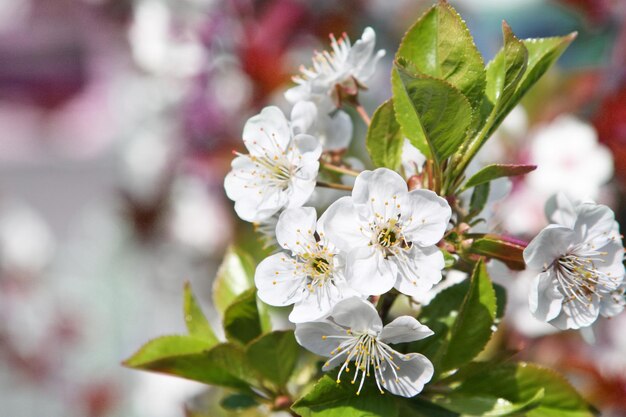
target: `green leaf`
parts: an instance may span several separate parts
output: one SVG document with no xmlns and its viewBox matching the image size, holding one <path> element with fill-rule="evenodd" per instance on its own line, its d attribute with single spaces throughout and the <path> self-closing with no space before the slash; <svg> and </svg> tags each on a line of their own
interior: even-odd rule
<svg viewBox="0 0 626 417">
<path fill-rule="evenodd" d="M 211 345 L 216 345 L 219 341 L 215 335 L 210 325 L 197 302 L 194 296 L 189 282 L 186 282 L 184 288 L 184 317 L 186 325 L 190 335 L 206 341 Z"/>
<path fill-rule="evenodd" d="M 282 388 L 288 381 L 292 374 L 299 356 L 299 346 L 295 339 L 293 330 L 288 331 L 278 331 L 263 335 L 249 344 L 246 351 L 246 356 L 249 362 L 259 373 L 263 377 Z"/>
<path fill-rule="evenodd" d="M 251 288 L 238 296 L 230 306 L 226 310 L 224 313 L 223 325 L 225 334 L 228 340 L 245 345 L 262 334 L 262 329 L 257 305 L 256 290 Z"/>
<path fill-rule="evenodd" d="M 427 356 L 433 363 L 437 375 L 449 370 L 454 369 L 468 362 L 481 352 L 492 335 L 497 309 L 497 302 L 494 289 L 488 276 L 483 262 L 479 261 L 476 265 L 470 280 L 453 286 L 439 293 L 431 303 L 423 309 L 419 317 L 419 321 L 431 328 L 435 334 L 427 339 L 411 343 L 406 350 L 420 352 Z"/>
<path fill-rule="evenodd" d="M 460 414 L 446 409 L 427 401 L 420 396 L 419 396 L 408 399 L 403 399 L 398 401 L 398 402 L 401 417 L 459 417 Z"/>
<path fill-rule="evenodd" d="M 391 99 L 384 102 L 375 112 L 373 116 L 367 133 L 366 142 L 366 146 L 373 163 L 378 167 L 385 167 L 394 170 L 398 169 L 401 163 L 402 150 L 404 141 L 400 126 L 396 120 L 392 101 Z"/>
<path fill-rule="evenodd" d="M 150 341 L 131 357 L 122 364 L 128 367 L 157 372 L 176 376 L 208 384 L 249 391 L 249 382 L 253 381 L 255 377 L 247 364 L 243 350 L 232 344 L 220 344 L 212 347 L 208 346 L 206 341 L 188 336 L 166 336 Z"/>
<path fill-rule="evenodd" d="M 144 345 L 134 354 L 128 359 L 124 361 L 124 365 L 133 368 L 140 368 L 145 364 L 161 359 L 178 355 L 183 355 L 201 352 L 211 347 L 211 344 L 205 340 L 185 335 L 171 335 L 169 336 L 164 336 L 151 340 Z"/>
<path fill-rule="evenodd" d="M 396 66 L 392 73 L 392 86 L 397 120 L 400 124 L 403 132 L 421 152 L 424 147 L 424 139 L 428 146 L 427 155 L 432 155 L 439 163 L 451 155 L 463 143 L 472 118 L 472 109 L 467 99 L 455 88 L 444 81 L 418 74 L 411 74 L 405 70 Z"/>
<path fill-rule="evenodd" d="M 491 337 L 493 331 L 492 327 L 496 318 L 497 302 L 492 284 L 483 261 L 481 259 L 476 265 L 471 278 L 469 290 L 459 311 L 458 317 L 451 329 L 450 337 L 445 355 L 443 356 L 442 365 L 445 370 L 456 368 L 474 358 L 484 347 Z"/>
<path fill-rule="evenodd" d="M 536 394 L 527 399 L 519 402 L 512 402 L 505 399 L 486 395 L 469 395 L 453 392 L 440 397 L 435 397 L 434 402 L 439 405 L 451 411 L 470 415 L 490 417 L 497 416 L 519 415 L 519 413 L 526 412 L 539 406 L 544 397 L 545 390 L 543 388 L 536 390 Z"/>
<path fill-rule="evenodd" d="M 482 184 L 487 183 L 498 178 L 522 175 L 537 169 L 537 165 L 522 165 L 500 164 L 493 164 L 485 167 L 480 170 L 469 179 L 463 188 L 466 189 Z"/>
<path fill-rule="evenodd" d="M 522 363 L 515 364 L 502 364 L 496 367 L 488 366 L 481 372 L 476 373 L 465 380 L 450 393 L 446 394 L 443 399 L 436 400 L 442 407 L 449 397 L 479 400 L 483 398 L 486 405 L 491 401 L 507 402 L 513 404 L 532 406 L 535 407 L 524 412 L 526 416 L 533 417 L 590 417 L 594 415 L 592 409 L 563 377 L 555 372 L 532 364 Z"/>
<path fill-rule="evenodd" d="M 506 22 L 503 22 L 502 28 L 504 41 L 504 45 L 501 50 L 487 66 L 487 80 L 485 93 L 488 98 L 494 105 L 494 114 L 495 124 L 499 125 L 508 112 L 514 107 L 516 103 L 511 103 L 511 98 L 515 93 L 516 89 L 526 70 L 528 62 L 528 51 L 523 42 L 516 37 Z"/>
<path fill-rule="evenodd" d="M 486 94 L 495 105 L 487 134 L 483 137 L 483 142 L 493 133 L 513 108 L 520 102 L 523 97 L 556 61 L 569 45 L 576 37 L 575 33 L 562 37 L 520 40 L 514 36 L 509 26 L 503 23 L 504 47 L 487 66 L 487 79 Z"/>
<path fill-rule="evenodd" d="M 247 394 L 237 393 L 235 394 L 231 394 L 225 397 L 220 401 L 220 405 L 224 408 L 228 410 L 232 410 L 237 411 L 257 406 L 259 405 L 255 398 Z"/>
<path fill-rule="evenodd" d="M 418 150 L 428 158 L 432 158 L 432 154 L 431 149 L 427 141 L 418 117 L 413 107 L 412 101 L 401 80 L 398 71 L 394 68 L 392 72 L 391 80 L 393 96 L 392 102 L 394 109 L 396 121 L 400 124 L 402 135 L 408 139 Z"/>
<path fill-rule="evenodd" d="M 347 383 L 338 383 L 327 375 L 316 383 L 313 389 L 293 404 L 292 409 L 302 417 L 393 417 L 398 416 L 397 406 L 392 395 L 380 393 L 372 382 L 365 385 L 360 395 L 356 395 L 357 386 Z"/>
<path fill-rule="evenodd" d="M 477 108 L 481 103 L 485 86 L 485 73 L 483 60 L 473 41 L 472 37 L 465 23 L 456 11 L 448 3 L 441 2 L 427 11 L 409 30 L 404 37 L 396 55 L 396 60 L 400 62 L 404 60 L 412 62 L 420 73 L 446 81 L 456 88 L 466 97 L 473 108 Z"/>
<path fill-rule="evenodd" d="M 517 270 L 525 270 L 525 263 L 523 257 L 523 252 L 526 247 L 525 242 L 504 236 L 487 234 L 488 235 L 467 235 L 474 239 L 468 251 L 474 254 L 481 255 L 500 260 L 506 264 L 510 269 Z"/>
<path fill-rule="evenodd" d="M 497 305 L 496 318 L 499 319 L 503 318 L 506 311 L 506 306 L 508 301 L 507 297 L 507 291 L 505 287 L 499 284 L 493 284 L 497 300 Z"/>
<path fill-rule="evenodd" d="M 487 182 L 479 185 L 474 188 L 470 201 L 470 213 L 469 218 L 473 217 L 479 214 L 484 208 L 488 200 L 489 195 L 490 191 L 490 183 Z"/>
<path fill-rule="evenodd" d="M 217 310 L 223 314 L 226 309 L 234 300 L 238 295 L 250 288 L 254 287 L 254 281 L 255 263 L 251 257 L 240 249 L 230 245 L 224 256 L 222 263 L 219 268 L 213 286 L 213 302 Z"/>
</svg>

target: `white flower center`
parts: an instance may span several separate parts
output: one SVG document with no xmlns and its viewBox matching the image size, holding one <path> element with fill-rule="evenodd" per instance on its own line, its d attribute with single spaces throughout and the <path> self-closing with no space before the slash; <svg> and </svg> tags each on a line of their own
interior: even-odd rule
<svg viewBox="0 0 626 417">
<path fill-rule="evenodd" d="M 259 180 L 266 186 L 272 186 L 284 191 L 289 187 L 291 179 L 297 171 L 296 167 L 289 161 L 285 155 L 271 157 L 267 156 L 259 157 L 250 155 L 251 162 L 254 162 L 258 170 L 252 171 L 252 175 Z"/>
<path fill-rule="evenodd" d="M 386 344 L 377 339 L 377 334 L 371 331 L 355 333 L 348 329 L 345 336 L 341 335 L 336 335 L 322 336 L 322 340 L 335 339 L 345 339 L 335 350 L 331 351 L 331 358 L 326 362 L 325 366 L 329 366 L 331 362 L 345 356 L 344 362 L 337 376 L 337 383 L 341 383 L 341 376 L 343 372 L 350 373 L 349 363 L 354 362 L 355 371 L 351 383 L 354 384 L 361 374 L 359 387 L 356 394 L 359 395 L 364 383 L 365 377 L 369 377 L 371 372 L 374 373 L 377 386 L 380 392 L 383 393 L 382 387 L 387 383 L 382 372 L 388 367 L 391 369 L 397 382 L 398 378 L 397 371 L 401 369 L 394 360 L 394 356 L 399 354 Z"/>
<path fill-rule="evenodd" d="M 594 251 L 581 256 L 575 252 L 567 253 L 556 260 L 553 265 L 554 271 L 562 293 L 567 298 L 567 302 L 575 300 L 589 306 L 594 295 L 602 299 L 602 295 L 597 291 L 598 287 L 603 287 L 610 284 L 614 280 L 609 273 L 602 272 L 597 269 L 595 263 L 605 261 L 598 256 L 606 255 L 606 252 L 598 252 Z"/>
</svg>

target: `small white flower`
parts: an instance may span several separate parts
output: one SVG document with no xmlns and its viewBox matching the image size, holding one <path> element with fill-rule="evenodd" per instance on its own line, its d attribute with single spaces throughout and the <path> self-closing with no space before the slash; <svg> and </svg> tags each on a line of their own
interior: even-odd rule
<svg viewBox="0 0 626 417">
<path fill-rule="evenodd" d="M 380 168 L 374 171 L 364 171 L 357 177 L 351 197 L 343 197 L 331 205 L 326 212 L 328 236 L 340 249 L 348 253 L 347 262 L 347 275 L 350 286 L 364 295 L 376 295 L 384 293 L 394 287 L 403 293 L 412 296 L 428 291 L 435 284 L 441 280 L 441 271 L 444 266 L 443 255 L 436 245 L 443 236 L 451 215 L 451 210 L 446 200 L 427 190 L 416 190 L 408 192 L 407 185 L 400 175 L 388 169 Z"/>
<path fill-rule="evenodd" d="M 304 207 L 285 210 L 280 216 L 276 226 L 276 238 L 280 246 L 286 250 L 268 257 L 261 262 L 256 269 L 255 278 L 259 298 L 270 305 L 278 306 L 295 305 L 288 319 L 295 323 L 315 320 L 327 315 L 335 304 L 346 297 L 357 295 L 355 291 L 349 288 L 344 277 L 344 258 L 327 238 L 324 232 L 324 216 L 318 221 L 314 208 Z"/>
<path fill-rule="evenodd" d="M 377 61 L 386 54 L 383 49 L 374 53 L 376 37 L 374 30 L 368 26 L 364 31 L 360 40 L 351 45 L 349 38 L 345 34 L 338 40 L 331 35 L 331 52 L 318 52 L 313 56 L 313 68 L 300 67 L 302 75 L 292 78 L 298 85 L 290 89 L 285 93 L 285 97 L 292 103 L 300 101 L 314 101 L 322 111 L 330 112 L 336 107 L 341 98 L 338 93 L 353 96 L 357 94 L 359 88 L 363 88 L 374 73 Z"/>
<path fill-rule="evenodd" d="M 542 271 L 535 279 L 529 298 L 531 312 L 539 319 L 549 322 L 559 329 L 579 328 L 591 325 L 600 315 L 609 317 L 623 310 L 623 281 L 625 272 L 623 262 L 624 249 L 620 239 L 619 226 L 615 220 L 613 212 L 606 206 L 593 203 L 578 203 L 574 204 L 563 195 L 559 194 L 547 203 L 546 208 L 549 219 L 554 222 L 542 230 L 530 243 L 524 252 L 525 263 L 531 268 Z"/>
<path fill-rule="evenodd" d="M 435 369 L 429 359 L 418 353 L 401 354 L 387 345 L 419 340 L 432 335 L 432 331 L 412 317 L 402 316 L 383 327 L 382 322 L 375 308 L 367 301 L 354 297 L 345 300 L 337 304 L 329 318 L 315 322 L 296 324 L 295 336 L 298 343 L 315 354 L 329 358 L 323 368 L 324 372 L 342 364 L 336 381 L 340 384 L 342 373 L 352 373 L 350 362 L 354 362 L 354 370 L 351 382 L 356 383 L 360 379 L 357 395 L 361 392 L 366 377 L 373 373 L 379 390 L 383 393 L 382 387 L 397 396 L 412 397 L 421 392 L 425 384 L 431 380 Z"/>
<path fill-rule="evenodd" d="M 261 113 L 249 119 L 244 128 L 243 141 L 250 154 L 244 155 L 240 154 L 232 161 L 232 169 L 226 177 L 224 186 L 228 197 L 235 202 L 235 210 L 241 219 L 252 222 L 260 222 L 266 220 L 283 208 L 299 207 L 306 203 L 314 189 L 319 167 L 319 158 L 321 154 L 321 146 L 314 136 L 303 134 L 293 135 L 291 126 L 280 109 L 272 106 L 263 109 Z"/>
<path fill-rule="evenodd" d="M 292 110 L 291 117 L 291 122 L 294 134 L 303 133 L 309 134 L 317 138 L 322 145 L 324 150 L 339 150 L 347 148 L 352 138 L 353 128 L 352 120 L 348 114 L 341 110 L 337 110 L 332 115 L 320 110 L 312 101 L 300 101 L 295 104 Z"/>
<path fill-rule="evenodd" d="M 597 198 L 600 187 L 611 178 L 613 171 L 613 159 L 610 151 L 604 146 L 598 143 L 598 136 L 593 127 L 570 115 L 566 115 L 558 118 L 549 124 L 538 129 L 531 140 L 530 155 L 530 161 L 539 167 L 534 171 L 526 176 L 526 180 L 535 191 L 548 196 L 559 191 L 565 192 L 572 197 L 580 199 Z"/>
</svg>

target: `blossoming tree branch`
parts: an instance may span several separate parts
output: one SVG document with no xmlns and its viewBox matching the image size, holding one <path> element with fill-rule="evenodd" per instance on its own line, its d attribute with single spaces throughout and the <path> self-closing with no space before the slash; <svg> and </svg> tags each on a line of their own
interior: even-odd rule
<svg viewBox="0 0 626 417">
<path fill-rule="evenodd" d="M 283 411 L 295 416 L 381 416 L 470 415 L 591 416 L 595 412 L 563 378 L 550 369 L 515 361 L 504 353 L 482 353 L 503 315 L 506 291 L 491 282 L 487 266 L 498 261 L 515 270 L 530 268 L 537 273 L 527 306 L 537 318 L 564 330 L 591 326 L 598 318 L 614 316 L 624 310 L 624 250 L 612 210 L 590 201 L 574 201 L 560 193 L 545 203 L 549 225 L 528 244 L 486 229 L 491 181 L 529 173 L 535 166 L 498 164 L 475 169 L 472 160 L 511 110 L 566 49 L 575 36 L 520 40 L 504 22 L 502 49 L 486 67 L 463 20 L 450 5 L 442 1 L 428 10 L 406 33 L 396 53 L 391 77 L 392 95 L 370 117 L 358 101 L 384 52 L 375 48 L 376 33 L 369 27 L 353 45 L 347 36 L 331 37 L 330 50 L 314 54 L 311 67 L 303 67 L 285 96 L 292 106 L 289 115 L 272 105 L 250 118 L 242 130 L 244 152 L 237 153 L 223 185 L 240 219 L 254 223 L 270 254 L 258 263 L 236 246 L 228 250 L 214 286 L 215 305 L 222 317 L 223 331 L 215 333 L 187 285 L 183 309 L 189 334 L 153 339 L 125 362 L 125 366 L 180 376 L 218 387 L 222 408 L 262 415 Z M 365 143 L 375 169 L 367 170 L 348 151 L 353 135 L 353 123 L 367 123 Z M 466 280 L 450 286 L 446 278 L 452 269 L 466 273 Z M 418 302 L 427 294 L 435 294 L 430 303 Z"/>
</svg>

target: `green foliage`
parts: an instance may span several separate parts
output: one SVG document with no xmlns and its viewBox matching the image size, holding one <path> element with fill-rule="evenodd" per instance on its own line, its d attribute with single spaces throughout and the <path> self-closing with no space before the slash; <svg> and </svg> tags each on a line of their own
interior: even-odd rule
<svg viewBox="0 0 626 417">
<path fill-rule="evenodd" d="M 489 182 L 478 185 L 474 189 L 470 201 L 470 212 L 468 217 L 466 220 L 474 217 L 481 213 L 484 208 L 488 200 L 490 191 L 490 183 Z"/>
<path fill-rule="evenodd" d="M 468 362 L 481 352 L 491 336 L 496 317 L 497 307 L 497 302 L 494 290 L 483 262 L 479 261 L 474 270 L 470 280 L 453 286 L 441 292 L 429 305 L 424 308 L 419 317 L 420 321 L 429 326 L 436 334 L 424 340 L 411 343 L 408 350 L 421 352 L 429 357 L 433 363 L 437 374 L 459 367 Z"/>
<path fill-rule="evenodd" d="M 469 253 L 485 256 L 499 260 L 505 263 L 510 269 L 517 270 L 525 270 L 525 263 L 523 257 L 523 252 L 526 246 L 525 244 L 519 241 L 497 235 L 484 235 L 468 235 L 469 238 L 473 238 L 473 242 L 468 250 Z"/>
<path fill-rule="evenodd" d="M 220 405 L 224 408 L 228 410 L 233 410 L 237 411 L 253 407 L 260 405 L 253 396 L 246 394 L 237 393 L 235 394 L 231 394 L 225 397 L 221 400 Z"/>
<path fill-rule="evenodd" d="M 187 282 L 184 287 L 184 317 L 187 328 L 190 335 L 207 341 L 211 345 L 217 344 L 218 340 L 209 323 L 197 302 L 194 296 L 189 283 Z"/>
<path fill-rule="evenodd" d="M 357 387 L 345 381 L 340 383 L 328 376 L 324 376 L 316 384 L 313 389 L 293 404 L 292 409 L 302 417 L 393 417 L 398 416 L 397 405 L 392 395 L 380 393 L 374 384 L 369 380 L 358 397 L 356 393 Z"/>
<path fill-rule="evenodd" d="M 261 335 L 262 332 L 261 323 L 257 306 L 256 290 L 252 288 L 240 294 L 224 312 L 223 326 L 227 339 L 235 343 L 239 343 L 244 345 Z"/>
<path fill-rule="evenodd" d="M 224 255 L 222 263 L 219 268 L 214 283 L 212 292 L 214 305 L 219 312 L 223 314 L 226 309 L 235 299 L 239 295 L 250 288 L 254 287 L 254 278 L 255 264 L 251 256 L 234 246 L 230 246 Z"/>
<path fill-rule="evenodd" d="M 487 66 L 486 75 L 485 100 L 481 114 L 485 120 L 481 129 L 464 147 L 460 148 L 453 159 L 457 161 L 451 175 L 453 180 L 461 176 L 469 163 L 487 140 L 513 108 L 520 102 L 523 97 L 558 59 L 575 37 L 575 33 L 566 36 L 541 39 L 520 40 L 515 37 L 508 25 L 504 22 L 503 26 L 504 46 Z"/>
<path fill-rule="evenodd" d="M 455 10 L 449 4 L 441 2 L 431 8 L 408 30 L 401 43 L 396 56 L 398 62 L 407 61 L 414 64 L 419 73 L 435 78 L 446 81 L 465 96 L 473 108 L 478 107 L 482 101 L 483 91 L 485 87 L 485 73 L 483 60 L 473 41 L 472 37 L 465 23 Z"/>
<path fill-rule="evenodd" d="M 366 146 L 369 153 L 374 164 L 379 167 L 385 167 L 394 170 L 398 169 L 401 163 L 401 157 L 404 139 L 400 129 L 400 126 L 396 120 L 392 100 L 386 100 L 375 112 L 372 118 L 370 126 L 367 133 L 366 142 Z"/>
<path fill-rule="evenodd" d="M 464 140 L 472 119 L 472 110 L 468 99 L 458 90 L 453 86 L 445 81 L 417 73 L 412 73 L 409 69 L 396 66 L 393 71 L 392 80 L 392 86 L 397 117 L 403 131 L 418 149 L 423 148 L 423 142 L 415 140 L 415 133 L 420 131 L 428 146 L 428 155 L 432 155 L 436 162 L 441 162 L 457 150 Z M 407 96 L 410 102 L 410 108 L 406 108 L 407 102 Z"/>
<path fill-rule="evenodd" d="M 466 189 L 487 183 L 498 178 L 522 175 L 537 169 L 535 165 L 517 165 L 497 164 L 493 164 L 485 167 L 480 170 L 467 181 L 464 187 Z"/>
<path fill-rule="evenodd" d="M 252 364 L 262 377 L 280 387 L 284 386 L 287 382 L 292 374 L 299 356 L 300 349 L 295 339 L 293 331 L 276 331 L 262 336 L 250 343 L 246 351 L 246 356 L 250 364 Z"/>
<path fill-rule="evenodd" d="M 433 396 L 432 400 L 441 406 L 453 411 L 462 412 L 466 414 L 490 416 L 524 412 L 527 417 L 590 417 L 594 415 L 593 411 L 568 382 L 554 371 L 530 364 L 524 363 L 488 365 L 477 363 L 473 365 L 474 373 L 465 379 L 449 393 Z"/>
<path fill-rule="evenodd" d="M 124 365 L 132 368 L 152 371 L 181 377 L 208 384 L 248 391 L 250 382 L 254 377 L 250 368 L 246 363 L 244 351 L 233 344 L 221 344 L 211 347 L 201 340 L 188 336 L 165 336 L 149 342 L 130 358 L 125 361 Z"/>
</svg>

